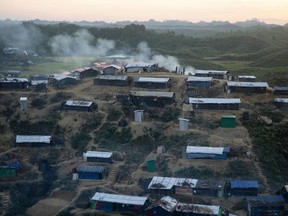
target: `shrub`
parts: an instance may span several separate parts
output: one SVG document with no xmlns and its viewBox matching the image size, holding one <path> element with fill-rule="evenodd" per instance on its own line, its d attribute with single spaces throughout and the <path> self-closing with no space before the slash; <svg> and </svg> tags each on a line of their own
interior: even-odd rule
<svg viewBox="0 0 288 216">
<path fill-rule="evenodd" d="M 66 92 L 58 92 L 50 98 L 50 103 L 54 103 L 61 102 L 64 100 L 66 100 L 70 98 L 71 98 L 71 94 Z"/>
<path fill-rule="evenodd" d="M 169 106 L 170 107 L 165 107 L 160 117 L 160 121 L 161 120 L 165 122 L 173 121 L 177 120 L 180 114 L 181 109 L 177 107 L 173 107 Z"/>
<path fill-rule="evenodd" d="M 197 168 L 193 166 L 186 168 L 177 171 L 174 175 L 176 177 L 189 178 L 193 177 L 194 178 L 202 178 L 204 179 L 211 178 L 215 177 L 215 173 L 214 172 L 211 168 L 204 166 Z"/>
<path fill-rule="evenodd" d="M 228 163 L 228 167 L 227 176 L 234 178 L 240 177 L 244 178 L 252 175 L 251 170 L 251 169 L 248 164 L 244 161 L 240 160 L 236 160 L 232 161 L 229 161 Z"/>
<path fill-rule="evenodd" d="M 40 109 L 44 108 L 44 107 L 47 103 L 46 99 L 44 98 L 35 98 L 37 99 L 33 99 L 31 102 L 31 106 L 34 108 Z"/>
<path fill-rule="evenodd" d="M 116 121 L 121 117 L 122 113 L 121 111 L 113 107 L 111 107 L 108 109 L 107 120 L 108 121 Z"/>
</svg>

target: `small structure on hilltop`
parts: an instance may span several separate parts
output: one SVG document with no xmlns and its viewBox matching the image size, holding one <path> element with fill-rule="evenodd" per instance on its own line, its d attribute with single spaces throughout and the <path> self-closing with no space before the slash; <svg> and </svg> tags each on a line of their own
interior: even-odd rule
<svg viewBox="0 0 288 216">
<path fill-rule="evenodd" d="M 229 76 L 230 72 L 228 71 L 212 70 L 200 70 L 196 69 L 198 70 L 194 70 L 194 75 L 200 77 L 212 77 L 214 79 L 229 79 Z"/>
<path fill-rule="evenodd" d="M 133 196 L 128 195 L 112 194 L 106 193 L 96 192 L 90 201 L 91 203 L 91 208 L 97 210 L 105 212 L 114 212 L 133 213 L 139 215 L 143 214 L 146 208 L 149 204 L 149 201 L 147 197 Z"/>
<path fill-rule="evenodd" d="M 273 93 L 276 95 L 288 95 L 288 87 L 274 87 L 273 91 L 274 89 Z"/>
<path fill-rule="evenodd" d="M 28 98 L 26 97 L 20 97 L 20 101 L 19 99 L 20 105 L 20 109 L 22 110 L 26 110 L 28 106 Z"/>
<path fill-rule="evenodd" d="M 209 196 L 214 197 L 223 197 L 224 195 L 225 186 L 225 182 L 223 181 L 212 181 L 202 180 L 198 180 L 197 184 L 196 185 L 194 189 L 193 187 L 193 195 Z"/>
<path fill-rule="evenodd" d="M 157 203 L 157 201 L 152 205 L 147 208 L 147 215 L 156 216 L 170 216 L 174 215 L 174 212 L 178 204 L 178 201 L 175 199 L 169 196 L 164 196 L 166 197 L 162 197 Z"/>
<path fill-rule="evenodd" d="M 93 101 L 89 101 L 73 100 L 67 100 L 67 101 L 62 103 L 61 105 L 61 109 L 65 111 L 71 110 L 82 111 L 92 112 L 93 111 L 97 111 L 97 106 Z"/>
<path fill-rule="evenodd" d="M 222 214 L 222 210 L 220 206 L 212 205 L 204 205 L 196 204 L 178 203 L 178 204 L 175 211 L 176 211 L 176 214 L 174 215 L 181 216 L 221 216 Z"/>
<path fill-rule="evenodd" d="M 135 110 L 134 113 L 134 117 L 136 122 L 142 122 L 144 119 L 144 110 Z"/>
<path fill-rule="evenodd" d="M 157 67 L 157 64 L 152 63 L 138 62 L 132 62 L 134 63 L 130 63 L 126 64 L 124 68 L 125 68 L 125 72 L 129 73 L 134 72 L 152 72 L 156 71 Z"/>
<path fill-rule="evenodd" d="M 192 190 L 196 185 L 198 181 L 197 179 L 184 178 L 164 177 L 154 176 L 149 185 L 148 186 L 149 191 L 152 193 L 162 195 L 180 194 L 192 194 Z"/>
<path fill-rule="evenodd" d="M 123 86 L 128 86 L 130 83 L 130 77 L 122 75 L 98 75 L 94 80 L 94 85 L 106 85 Z"/>
<path fill-rule="evenodd" d="M 256 77 L 254 76 L 238 76 L 238 81 L 241 82 L 256 82 Z"/>
<path fill-rule="evenodd" d="M 116 95 L 117 100 L 120 104 L 125 105 L 143 106 L 156 107 L 163 107 L 167 105 L 170 105 L 175 103 L 175 99 L 176 97 L 174 92 L 167 92 L 137 91 L 132 91 L 128 94 L 122 94 Z"/>
<path fill-rule="evenodd" d="M 242 93 L 266 93 L 268 87 L 269 87 L 267 82 L 241 82 L 229 81 L 228 80 L 226 88 L 227 87 L 226 91 L 229 93 L 235 92 Z"/>
<path fill-rule="evenodd" d="M 230 148 L 228 147 L 212 147 L 194 146 L 187 146 L 186 149 L 186 155 L 187 159 L 209 159 L 222 160 L 226 160 L 227 158 L 227 154 L 230 150 Z"/>
<path fill-rule="evenodd" d="M 100 180 L 106 177 L 108 173 L 106 167 L 102 166 L 87 166 L 81 165 L 83 166 L 79 166 L 77 170 L 76 168 L 77 175 L 78 173 L 78 179 L 87 179 L 96 180 Z"/>
<path fill-rule="evenodd" d="M 276 215 L 281 216 L 279 215 L 284 215 L 285 207 L 285 203 L 283 197 L 280 195 L 272 195 L 270 196 L 259 196 L 251 197 L 247 198 L 246 203 L 247 208 L 249 216 L 253 216 L 272 215 Z"/>
<path fill-rule="evenodd" d="M 191 106 L 191 110 L 238 110 L 240 106 L 241 102 L 240 98 L 188 98 L 183 102 L 186 104 L 190 104 Z"/>
<path fill-rule="evenodd" d="M 21 165 L 19 161 L 17 160 L 15 161 L 6 162 L 2 163 L 1 161 L 0 166 L 0 177 L 16 177 L 17 175 L 17 171 L 20 169 Z"/>
<path fill-rule="evenodd" d="M 202 88 L 206 89 L 209 89 L 211 87 L 212 83 L 212 77 L 200 77 L 192 76 L 188 76 L 186 83 L 186 87 L 189 89 L 199 88 L 204 89 Z"/>
<path fill-rule="evenodd" d="M 55 86 L 59 87 L 69 85 L 76 85 L 78 82 L 76 78 L 71 76 L 67 76 L 55 74 L 56 75 L 52 75 L 48 77 L 48 83 L 49 83 Z"/>
<path fill-rule="evenodd" d="M 220 122 L 220 126 L 223 128 L 235 128 L 236 126 L 236 115 L 222 115 L 221 118 Z"/>
<path fill-rule="evenodd" d="M 84 161 L 91 162 L 101 162 L 112 163 L 112 159 L 113 153 L 111 152 L 92 151 L 88 151 L 85 153 L 84 151 L 83 156 Z"/>
<path fill-rule="evenodd" d="M 103 68 L 102 73 L 104 75 L 116 75 L 121 73 L 122 71 L 122 67 L 121 67 L 117 65 L 111 64 L 113 65 L 109 65 Z"/>
<path fill-rule="evenodd" d="M 134 85 L 135 87 L 144 88 L 149 88 L 153 89 L 160 88 L 167 88 L 171 87 L 171 80 L 170 78 L 166 78 L 150 77 L 135 77 L 134 80 Z"/>
<path fill-rule="evenodd" d="M 178 117 L 179 123 L 179 130 L 185 131 L 189 129 L 189 119 L 179 118 Z"/>
<path fill-rule="evenodd" d="M 23 147 L 21 146 L 37 147 L 41 147 L 50 146 L 54 144 L 51 135 L 17 135 L 15 145 Z"/>
<path fill-rule="evenodd" d="M 93 77 L 98 75 L 99 73 L 98 71 L 90 67 L 80 67 L 82 68 L 78 68 L 70 72 L 70 76 L 80 79 L 82 79 L 86 77 Z"/>
<path fill-rule="evenodd" d="M 26 78 L 1 78 L 0 81 L 0 89 L 25 89 L 29 87 L 30 85 L 30 83 L 28 79 Z"/>
<path fill-rule="evenodd" d="M 226 186 L 228 195 L 231 196 L 231 195 L 238 196 L 257 196 L 258 190 L 259 185 L 257 180 L 230 180 L 227 184 Z"/>
<path fill-rule="evenodd" d="M 275 98 L 274 101 L 273 100 L 275 106 L 280 109 L 284 110 L 288 110 L 288 98 Z"/>
</svg>

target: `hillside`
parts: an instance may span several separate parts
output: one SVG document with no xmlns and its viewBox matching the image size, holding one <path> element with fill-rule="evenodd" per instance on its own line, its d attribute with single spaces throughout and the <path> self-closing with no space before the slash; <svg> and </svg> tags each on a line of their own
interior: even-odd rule
<svg viewBox="0 0 288 216">
<path fill-rule="evenodd" d="M 2 134 L 1 145 L 1 157 L 12 157 L 20 161 L 22 166 L 17 177 L 10 179 L 1 179 L 1 184 L 5 192 L 10 191 L 10 199 L 12 203 L 8 210 L 11 215 L 37 204 L 28 211 L 31 215 L 40 214 L 42 208 L 53 214 L 69 206 L 70 212 L 85 211 L 86 207 L 79 203 L 84 202 L 87 207 L 88 198 L 86 194 L 92 193 L 96 189 L 105 192 L 111 192 L 127 194 L 144 194 L 144 189 L 141 182 L 156 175 L 167 176 L 190 177 L 209 180 L 224 180 L 233 178 L 250 179 L 257 179 L 261 184 L 260 193 L 272 193 L 286 180 L 285 166 L 281 167 L 277 166 L 277 178 L 271 174 L 276 171 L 265 162 L 269 156 L 265 155 L 255 149 L 253 142 L 254 138 L 251 129 L 246 130 L 246 123 L 241 120 L 243 111 L 249 111 L 252 123 L 258 123 L 257 116 L 262 115 L 272 117 L 282 116 L 282 120 L 276 119 L 273 128 L 287 121 L 285 112 L 279 111 L 271 113 L 266 112 L 273 109 L 271 102 L 273 96 L 269 93 L 263 95 L 241 94 L 227 94 L 223 92 L 223 80 L 214 80 L 212 89 L 205 94 L 215 97 L 240 97 L 244 105 L 241 110 L 225 111 L 210 111 L 206 110 L 186 111 L 182 109 L 182 97 L 190 96 L 191 92 L 185 92 L 184 80 L 187 76 L 161 72 L 153 74 L 154 77 L 172 77 L 173 84 L 170 90 L 176 93 L 177 105 L 164 108 L 165 109 L 144 107 L 144 121 L 140 123 L 135 122 L 133 112 L 137 107 L 123 107 L 116 103 L 116 94 L 133 90 L 147 90 L 133 87 L 124 87 L 102 86 L 93 85 L 93 80 L 89 78 L 82 80 L 78 86 L 71 86 L 60 89 L 49 86 L 47 92 L 35 92 L 32 88 L 24 91 L 1 91 L 1 130 Z M 115 155 L 113 164 L 106 164 L 109 168 L 109 177 L 105 180 L 96 182 L 87 180 L 72 181 L 71 169 L 85 163 L 82 158 L 82 153 L 87 150 L 96 150 L 113 151 Z M 201 159 L 190 161 L 182 157 L 182 151 L 187 145 L 214 146 L 229 146 L 231 150 L 228 160 L 213 160 Z M 64 145 L 48 147 L 36 148 L 14 146 L 16 134 L 51 134 L 65 140 Z M 89 100 L 95 101 L 98 106 L 98 112 L 60 111 L 60 103 L 68 99 Z M 237 116 L 237 128 L 221 128 L 218 123 L 222 114 L 233 114 Z M 188 118 L 190 122 L 188 131 L 179 131 L 178 117 Z M 19 109 L 18 99 L 26 95 L 30 100 L 28 110 L 24 111 Z M 156 160 L 156 169 L 154 173 L 148 172 L 146 161 L 151 158 Z M 45 171 L 38 171 L 39 162 L 47 160 L 51 168 Z M 229 205 L 224 199 L 216 200 L 206 198 L 206 203 Z M 119 119 L 124 117 L 128 122 L 128 126 L 122 128 L 117 126 Z M 165 154 L 156 154 L 157 146 L 165 146 Z M 44 195 L 48 197 L 47 201 L 36 202 Z M 39 190 L 34 190 L 30 182 L 38 185 Z M 26 203 L 18 203 L 18 199 L 31 200 Z M 283 165 L 283 161 L 274 161 L 274 165 L 278 163 Z M 252 152 L 252 156 L 247 157 L 246 152 Z M 262 171 L 262 165 L 268 172 Z M 82 196 L 85 201 L 78 201 Z M 261 95 L 261 101 L 257 100 Z"/>
</svg>

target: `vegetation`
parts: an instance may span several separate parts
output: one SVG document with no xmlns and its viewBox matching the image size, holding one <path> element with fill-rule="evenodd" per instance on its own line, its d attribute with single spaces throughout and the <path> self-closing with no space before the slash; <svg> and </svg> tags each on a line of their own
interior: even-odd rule
<svg viewBox="0 0 288 216">
<path fill-rule="evenodd" d="M 174 173 L 175 178 L 176 177 L 187 178 L 204 179 L 214 179 L 212 178 L 217 176 L 216 175 L 212 169 L 208 167 L 205 167 L 205 166 L 197 168 L 197 167 L 192 166 L 188 168 L 184 168 Z"/>
</svg>

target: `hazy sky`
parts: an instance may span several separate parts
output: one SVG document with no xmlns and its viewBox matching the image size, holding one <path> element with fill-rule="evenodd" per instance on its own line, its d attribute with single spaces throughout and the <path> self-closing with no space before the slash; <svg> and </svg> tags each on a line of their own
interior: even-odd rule
<svg viewBox="0 0 288 216">
<path fill-rule="evenodd" d="M 194 22 L 203 21 L 228 21 L 233 22 L 256 18 L 267 23 L 272 23 L 283 24 L 288 23 L 288 0 L 0 0 L 0 19 L 26 20 L 39 19 L 63 21 L 63 20 L 72 21 L 79 21 L 83 20 L 92 21 L 104 21 L 111 22 L 127 20 L 133 21 L 137 20 L 141 21 L 145 20 L 154 19 L 159 21 L 168 20 L 182 20 Z"/>
</svg>

